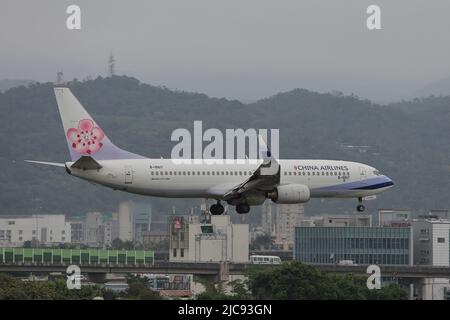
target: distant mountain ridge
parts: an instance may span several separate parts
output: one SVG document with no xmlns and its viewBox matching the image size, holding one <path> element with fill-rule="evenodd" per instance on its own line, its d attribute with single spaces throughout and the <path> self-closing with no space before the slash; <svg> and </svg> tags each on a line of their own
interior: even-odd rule
<svg viewBox="0 0 450 320">
<path fill-rule="evenodd" d="M 443 96 L 450 96 L 450 77 L 447 78 L 442 80 L 441 80 L 433 82 L 416 91 L 414 94 L 414 97 L 421 97 L 438 96 L 436 97 Z"/>
<path fill-rule="evenodd" d="M 1 80 L 0 81 L 0 92 L 4 92 L 12 88 L 18 87 L 21 86 L 27 86 L 32 83 L 35 83 L 35 81 L 31 80 L 17 80 L 3 79 Z"/>
<path fill-rule="evenodd" d="M 394 179 L 395 187 L 379 196 L 377 200 L 367 202 L 368 210 L 373 211 L 380 207 L 394 207 L 421 210 L 450 207 L 450 197 L 446 194 L 450 187 L 450 97 L 421 99 L 384 106 L 353 96 L 317 93 L 303 89 L 297 89 L 247 104 L 234 100 L 211 98 L 203 94 L 177 91 L 142 83 L 135 78 L 114 76 L 80 82 L 74 81 L 67 84 L 97 121 L 115 144 L 129 151 L 155 158 L 163 157 L 168 158 L 175 143 L 170 141 L 171 132 L 178 127 L 192 130 L 194 120 L 203 120 L 203 130 L 210 128 L 258 128 L 280 128 L 280 154 L 281 158 L 339 159 L 368 163 Z M 147 199 L 163 211 L 170 211 L 172 206 L 199 205 L 197 200 L 176 200 L 139 197 L 93 185 L 70 176 L 56 168 L 44 168 L 22 162 L 26 159 L 63 162 L 68 159 L 67 147 L 54 96 L 52 83 L 36 83 L 28 87 L 19 87 L 0 94 L 0 166 L 0 192 L 1 214 L 21 214 L 38 212 L 83 214 L 88 211 L 115 211 L 119 201 L 127 199 Z M 314 200 L 306 205 L 306 212 L 353 212 L 357 200 Z M 349 146 L 365 146 L 363 151 Z"/>
</svg>

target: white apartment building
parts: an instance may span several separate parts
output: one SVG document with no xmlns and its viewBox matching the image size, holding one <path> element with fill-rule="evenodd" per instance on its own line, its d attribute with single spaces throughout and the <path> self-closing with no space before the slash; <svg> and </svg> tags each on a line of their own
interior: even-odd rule
<svg viewBox="0 0 450 320">
<path fill-rule="evenodd" d="M 17 247 L 23 246 L 24 242 L 29 241 L 37 241 L 42 245 L 48 245 L 71 242 L 71 226 L 69 222 L 67 222 L 64 215 L 56 215 L 36 214 L 38 215 L 26 216 L 4 216 L 0 218 L 0 246 Z"/>
<path fill-rule="evenodd" d="M 133 206 L 131 202 L 127 201 L 128 202 L 124 202 L 120 203 L 119 210 L 119 238 L 123 241 L 132 241 L 133 239 Z"/>
<path fill-rule="evenodd" d="M 276 204 L 276 231 L 275 244 L 279 246 L 285 250 L 289 250 L 293 248 L 294 240 L 294 230 L 296 226 L 300 226 L 301 222 L 304 218 L 304 204 Z"/>
<path fill-rule="evenodd" d="M 221 215 L 219 216 L 211 216 L 211 224 L 206 224 L 198 223 L 195 219 L 191 219 L 184 217 L 174 217 L 169 221 L 170 253 L 169 257 L 170 261 L 197 262 L 220 262 L 224 261 L 237 262 L 249 262 L 249 224 L 232 224 L 229 215 Z"/>
<path fill-rule="evenodd" d="M 450 249 L 449 245 L 450 235 L 450 220 L 438 219 L 440 220 L 413 220 L 411 224 L 413 228 L 414 248 L 414 265 L 448 266 L 450 266 Z"/>
</svg>

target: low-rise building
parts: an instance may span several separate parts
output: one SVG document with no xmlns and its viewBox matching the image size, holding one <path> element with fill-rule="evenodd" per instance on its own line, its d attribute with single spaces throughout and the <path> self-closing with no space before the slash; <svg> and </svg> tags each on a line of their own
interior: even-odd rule
<svg viewBox="0 0 450 320">
<path fill-rule="evenodd" d="M 366 265 L 370 264 L 387 265 L 412 265 L 412 252 L 413 245 L 411 228 L 375 227 L 297 227 L 295 230 L 295 240 L 294 259 L 305 263 L 318 264 L 335 264 L 344 261 L 353 263 Z"/>
<path fill-rule="evenodd" d="M 410 210 L 402 209 L 379 209 L 378 212 L 378 225 L 381 226 L 403 226 L 407 224 L 410 220 L 412 218 L 412 214 Z"/>
<path fill-rule="evenodd" d="M 87 212 L 85 220 L 85 231 L 86 229 L 85 238 L 85 244 L 91 247 L 98 247 L 103 245 L 104 241 L 104 221 L 102 213 L 98 212 Z"/>
<path fill-rule="evenodd" d="M 51 245 L 71 242 L 71 227 L 69 222 L 67 222 L 64 215 L 37 214 L 30 216 L 4 216 L 0 218 L 0 246 L 18 247 L 23 246 L 24 242 L 29 241 L 43 245 Z"/>
<path fill-rule="evenodd" d="M 86 227 L 85 220 L 78 219 L 74 219 L 69 221 L 71 228 L 71 243 L 76 244 L 81 244 L 85 242 L 85 235 L 86 231 L 85 229 Z"/>
<path fill-rule="evenodd" d="M 450 237 L 450 220 L 443 220 L 441 219 L 437 220 L 431 219 L 433 220 L 414 220 L 411 222 L 414 232 L 414 265 L 450 266 L 450 249 L 449 245 Z"/>
<path fill-rule="evenodd" d="M 144 248 L 148 248 L 153 245 L 158 245 L 163 242 L 168 240 L 169 238 L 168 234 L 166 231 L 154 230 L 153 231 L 149 231 L 145 232 L 142 233 L 143 244 Z"/>
<path fill-rule="evenodd" d="M 169 257 L 170 261 L 199 262 L 221 262 L 225 261 L 236 262 L 249 262 L 249 224 L 232 224 L 229 215 L 221 215 L 219 216 L 212 216 L 210 224 L 199 223 L 197 217 L 189 216 L 190 217 L 173 216 L 169 218 L 169 228 L 170 246 Z"/>
<path fill-rule="evenodd" d="M 329 227 L 372 227 L 372 216 L 367 214 L 325 214 L 323 215 L 314 217 L 314 226 Z"/>
</svg>

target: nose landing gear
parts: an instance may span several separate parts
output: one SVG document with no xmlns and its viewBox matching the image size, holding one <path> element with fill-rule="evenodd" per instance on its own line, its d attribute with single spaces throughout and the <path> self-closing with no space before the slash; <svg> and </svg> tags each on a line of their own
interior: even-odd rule
<svg viewBox="0 0 450 320">
<path fill-rule="evenodd" d="M 362 203 L 362 197 L 359 197 L 358 199 L 359 203 L 356 208 L 358 212 L 363 212 L 365 211 L 365 207 Z"/>
</svg>

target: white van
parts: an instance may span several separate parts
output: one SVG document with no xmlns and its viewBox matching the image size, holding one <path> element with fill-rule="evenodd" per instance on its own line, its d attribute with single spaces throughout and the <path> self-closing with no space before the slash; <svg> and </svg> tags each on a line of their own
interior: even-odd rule
<svg viewBox="0 0 450 320">
<path fill-rule="evenodd" d="M 276 256 L 272 256 L 256 255 L 251 255 L 250 258 L 250 262 L 253 264 L 280 264 L 282 263 L 280 257 Z"/>
</svg>

